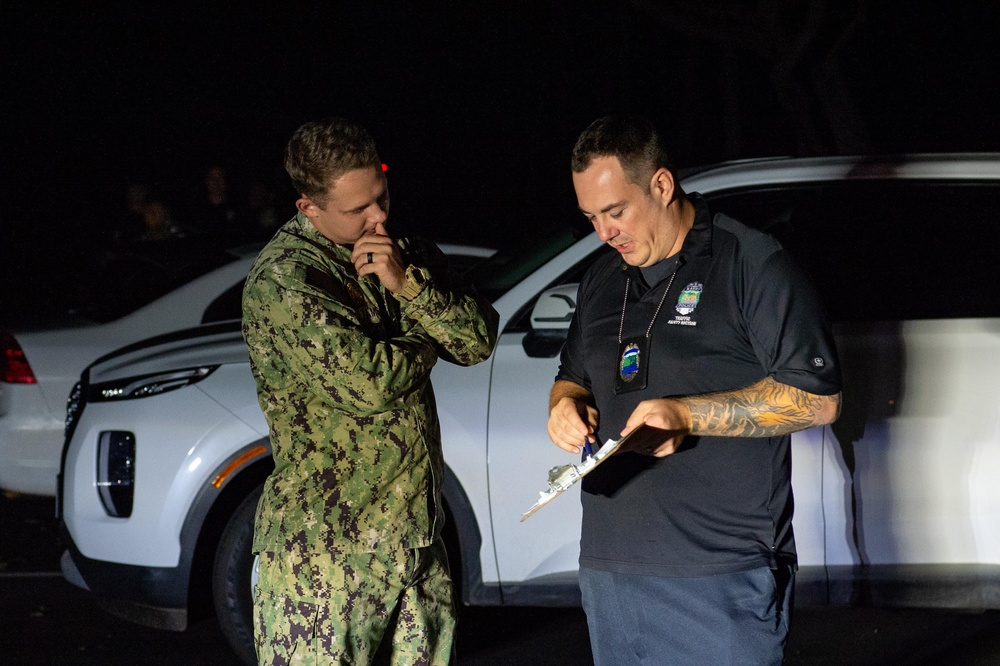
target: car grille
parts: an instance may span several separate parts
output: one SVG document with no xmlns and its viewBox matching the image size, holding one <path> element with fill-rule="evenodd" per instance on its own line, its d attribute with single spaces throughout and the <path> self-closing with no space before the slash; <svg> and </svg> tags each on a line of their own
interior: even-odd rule
<svg viewBox="0 0 1000 666">
<path fill-rule="evenodd" d="M 82 386 L 80 382 L 77 382 L 72 389 L 67 400 L 65 421 L 64 436 L 67 441 L 69 440 L 75 427 L 80 415 L 82 404 Z"/>
<path fill-rule="evenodd" d="M 62 518 L 63 494 L 63 479 L 65 471 L 65 464 L 68 447 L 74 431 L 82 412 L 84 392 L 82 382 L 77 382 L 71 390 L 67 402 L 64 429 L 64 440 L 60 462 L 59 472 L 56 479 L 57 484 L 55 514 L 58 520 Z"/>
</svg>

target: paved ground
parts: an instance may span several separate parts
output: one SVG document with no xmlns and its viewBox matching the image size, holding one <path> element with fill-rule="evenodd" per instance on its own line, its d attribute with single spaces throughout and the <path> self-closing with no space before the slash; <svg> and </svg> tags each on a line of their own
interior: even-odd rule
<svg viewBox="0 0 1000 666">
<path fill-rule="evenodd" d="M 55 529 L 51 499 L 0 496 L 0 666 L 133 666 L 140 664 L 151 666 L 238 666 L 213 620 L 203 621 L 182 634 L 149 629 L 114 618 L 100 610 L 87 593 L 72 587 L 55 573 L 61 549 Z M 882 665 L 947 666 L 1000 666 L 1000 611 L 977 613 L 918 610 L 797 608 L 786 660 L 787 666 L 878 666 Z M 459 662 L 462 666 L 591 665 L 585 620 L 580 609 L 497 609 L 465 608 L 460 615 Z"/>
</svg>

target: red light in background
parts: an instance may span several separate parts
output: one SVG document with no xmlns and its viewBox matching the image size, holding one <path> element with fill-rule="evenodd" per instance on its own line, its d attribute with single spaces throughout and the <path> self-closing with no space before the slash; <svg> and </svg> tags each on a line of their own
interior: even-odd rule
<svg viewBox="0 0 1000 666">
<path fill-rule="evenodd" d="M 13 336 L 4 332 L 0 337 L 0 381 L 10 383 L 36 384 L 36 379 L 21 348 Z"/>
<path fill-rule="evenodd" d="M 388 169 L 387 164 L 383 163 L 382 162 L 381 167 L 383 172 L 387 172 Z"/>
</svg>

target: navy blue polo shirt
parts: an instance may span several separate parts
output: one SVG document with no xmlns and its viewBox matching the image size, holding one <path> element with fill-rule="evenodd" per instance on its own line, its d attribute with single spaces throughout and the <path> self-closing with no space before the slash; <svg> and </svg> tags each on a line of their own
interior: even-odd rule
<svg viewBox="0 0 1000 666">
<path fill-rule="evenodd" d="M 776 240 L 721 214 L 711 215 L 702 197 L 691 194 L 697 217 L 678 254 L 662 261 L 673 263 L 656 284 L 646 285 L 640 270 L 625 264 L 617 254 L 601 257 L 584 277 L 557 378 L 575 382 L 593 392 L 600 415 L 598 442 L 617 438 L 637 403 L 650 398 L 693 395 L 744 388 L 767 377 L 814 394 L 831 395 L 840 391 L 841 381 L 833 338 L 817 293 Z M 580 567 L 619 572 L 677 576 L 716 575 L 795 560 L 792 515 L 790 436 L 759 438 L 689 436 L 676 453 L 661 459 L 632 453 L 617 453 L 584 478 L 582 485 L 583 519 Z M 648 383 L 646 389 L 615 395 L 615 379 L 619 369 L 619 326 L 624 339 L 643 337 L 663 297 L 663 303 L 650 334 Z M 623 324 L 622 311 L 627 281 L 630 285 Z"/>
</svg>

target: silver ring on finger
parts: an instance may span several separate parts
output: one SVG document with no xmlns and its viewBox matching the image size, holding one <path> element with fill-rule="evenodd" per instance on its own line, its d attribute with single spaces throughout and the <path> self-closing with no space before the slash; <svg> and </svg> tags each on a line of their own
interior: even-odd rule
<svg viewBox="0 0 1000 666">
<path fill-rule="evenodd" d="M 373 263 L 373 253 L 368 251 L 367 256 L 367 263 L 369 264 Z"/>
</svg>

